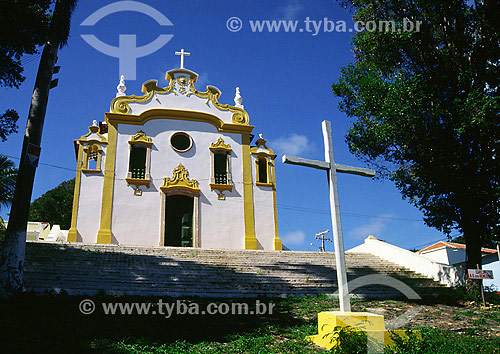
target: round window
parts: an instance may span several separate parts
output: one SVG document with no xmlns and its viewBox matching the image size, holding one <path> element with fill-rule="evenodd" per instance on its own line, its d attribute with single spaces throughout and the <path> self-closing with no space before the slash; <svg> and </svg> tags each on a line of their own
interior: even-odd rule
<svg viewBox="0 0 500 354">
<path fill-rule="evenodd" d="M 170 140 L 173 149 L 179 152 L 185 152 L 189 150 L 192 146 L 192 138 L 187 134 L 182 132 L 178 132 L 178 133 L 173 134 Z"/>
</svg>

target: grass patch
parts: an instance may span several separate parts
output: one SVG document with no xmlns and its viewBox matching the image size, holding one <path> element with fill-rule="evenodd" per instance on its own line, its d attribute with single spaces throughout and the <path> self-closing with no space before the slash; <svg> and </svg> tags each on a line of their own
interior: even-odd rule
<svg viewBox="0 0 500 354">
<path fill-rule="evenodd" d="M 159 298 L 97 296 L 92 298 L 96 304 L 96 311 L 88 316 L 79 312 L 79 304 L 85 297 L 59 296 L 37 296 L 25 294 L 8 300 L 0 301 L 0 336 L 2 353 L 117 353 L 121 354 L 144 353 L 158 354 L 171 353 L 180 354 L 203 353 L 225 354 L 236 353 L 264 354 L 271 353 L 326 353 L 328 352 L 306 341 L 304 336 L 317 334 L 317 312 L 331 310 L 338 306 L 337 301 L 325 296 L 307 298 L 259 299 L 262 303 L 275 303 L 273 314 L 249 315 L 174 315 L 166 319 L 164 315 L 104 315 L 101 304 L 106 302 L 157 303 Z M 429 328 L 422 328 L 422 341 L 418 338 L 400 342 L 391 353 L 433 353 L 500 353 L 500 338 L 484 335 L 485 319 L 499 321 L 500 311 L 487 312 L 475 319 L 468 311 L 456 312 L 452 314 L 471 320 L 471 328 L 461 333 Z M 210 303 L 247 303 L 250 310 L 255 310 L 255 300 L 231 299 L 210 300 L 193 298 L 184 300 L 187 304 L 196 303 L 203 309 Z M 354 312 L 368 306 L 384 305 L 384 301 L 367 301 L 357 300 L 352 302 Z M 175 302 L 176 299 L 162 298 L 163 302 Z M 398 302 L 390 301 L 390 307 L 397 307 Z"/>
<path fill-rule="evenodd" d="M 474 353 L 491 354 L 500 353 L 500 338 L 496 337 L 482 337 L 470 335 L 461 335 L 453 334 L 448 331 L 432 328 L 419 328 L 420 335 L 410 335 L 408 339 L 400 339 L 396 340 L 395 346 L 386 349 L 385 353 L 392 354 L 459 354 Z"/>
</svg>

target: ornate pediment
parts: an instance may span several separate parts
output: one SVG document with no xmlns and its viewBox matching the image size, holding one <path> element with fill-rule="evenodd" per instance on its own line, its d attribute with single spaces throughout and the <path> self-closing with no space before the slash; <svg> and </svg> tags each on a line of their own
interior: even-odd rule
<svg viewBox="0 0 500 354">
<path fill-rule="evenodd" d="M 191 192 L 198 193 L 201 191 L 198 187 L 198 183 L 196 179 L 189 180 L 188 176 L 189 172 L 188 172 L 181 163 L 173 171 L 173 178 L 166 177 L 164 180 L 163 185 L 159 188 L 163 191 L 178 190 L 190 191 Z"/>
<path fill-rule="evenodd" d="M 216 108 L 221 111 L 228 111 L 232 113 L 232 124 L 249 126 L 249 117 L 247 112 L 241 107 L 224 104 L 219 103 L 218 99 L 222 92 L 214 86 L 207 86 L 205 92 L 198 91 L 194 85 L 198 77 L 196 73 L 186 69 L 176 69 L 168 72 L 166 78 L 169 82 L 168 86 L 163 88 L 157 86 L 157 80 L 150 80 L 143 84 L 142 90 L 145 94 L 141 96 L 132 95 L 128 96 L 118 96 L 111 102 L 110 113 L 130 114 L 130 108 L 129 103 L 145 103 L 153 99 L 157 99 L 156 94 L 172 94 L 178 96 L 182 96 L 189 97 L 193 95 L 202 99 L 206 99 L 206 103 L 210 103 Z"/>
<path fill-rule="evenodd" d="M 258 155 L 270 157 L 273 159 L 276 157 L 273 150 L 267 147 L 266 142 L 267 144 L 267 140 L 265 140 L 262 136 L 262 134 L 259 134 L 259 138 L 256 142 L 256 146 L 252 147 L 251 150 L 251 154 L 254 155 Z"/>
<path fill-rule="evenodd" d="M 130 138 L 132 139 L 128 142 L 131 144 L 138 144 L 140 143 L 148 145 L 152 145 L 152 139 L 149 137 L 141 130 Z"/>
<path fill-rule="evenodd" d="M 219 137 L 216 143 L 212 143 L 210 147 L 210 150 L 221 150 L 230 151 L 232 150 L 229 144 L 225 144 L 225 143 L 222 137 Z"/>
<path fill-rule="evenodd" d="M 93 125 L 89 127 L 89 131 L 90 132 L 85 135 L 81 136 L 80 140 L 81 142 L 90 143 L 88 144 L 94 143 L 107 144 L 107 140 L 105 136 L 101 134 L 100 135 L 99 127 L 96 120 L 93 120 Z"/>
</svg>

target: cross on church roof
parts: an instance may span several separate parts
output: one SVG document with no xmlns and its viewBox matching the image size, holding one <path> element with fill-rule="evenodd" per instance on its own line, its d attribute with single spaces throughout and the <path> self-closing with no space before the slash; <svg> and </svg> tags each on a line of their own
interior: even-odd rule
<svg viewBox="0 0 500 354">
<path fill-rule="evenodd" d="M 182 70 L 184 67 L 184 56 L 190 56 L 190 54 L 189 52 L 185 52 L 182 48 L 180 52 L 178 51 L 175 52 L 175 55 L 179 55 L 181 56 L 181 60 L 180 67 Z"/>
</svg>

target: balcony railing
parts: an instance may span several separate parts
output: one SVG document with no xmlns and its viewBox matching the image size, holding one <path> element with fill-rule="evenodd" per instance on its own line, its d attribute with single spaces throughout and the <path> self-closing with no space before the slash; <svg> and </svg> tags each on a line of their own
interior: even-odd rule
<svg viewBox="0 0 500 354">
<path fill-rule="evenodd" d="M 227 184 L 227 173 L 216 173 L 215 176 L 215 183 L 218 184 Z"/>
<path fill-rule="evenodd" d="M 131 174 L 132 178 L 139 179 L 144 179 L 145 177 L 145 167 L 143 168 L 138 168 L 132 169 Z"/>
</svg>

